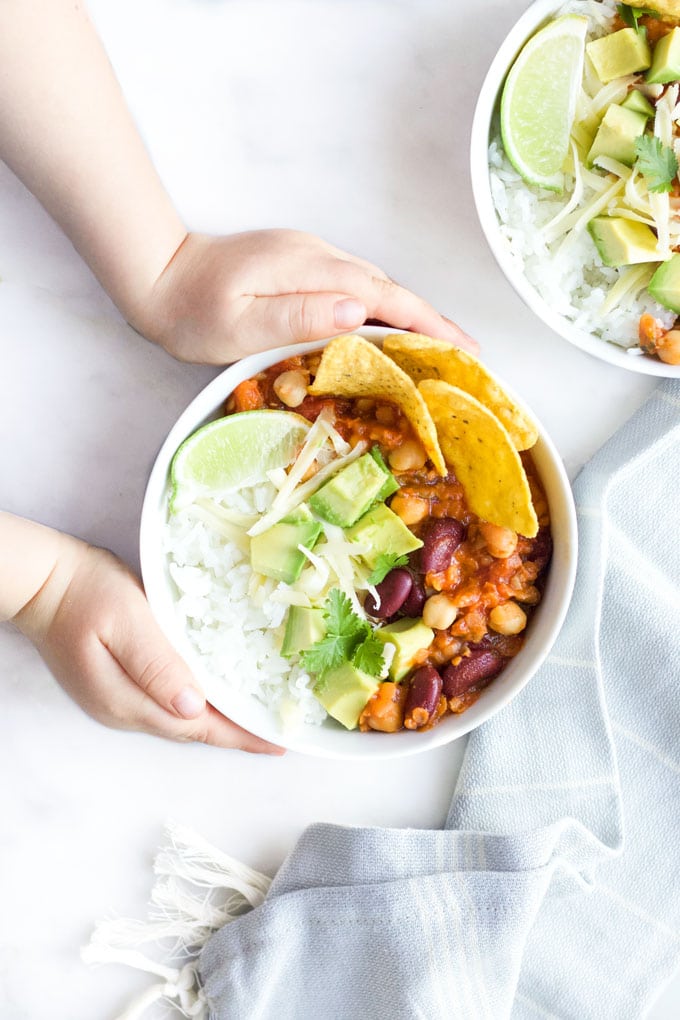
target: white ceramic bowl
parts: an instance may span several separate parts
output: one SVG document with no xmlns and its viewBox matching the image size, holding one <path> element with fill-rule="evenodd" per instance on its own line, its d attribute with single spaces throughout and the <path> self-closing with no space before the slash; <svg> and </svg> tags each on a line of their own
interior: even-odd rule
<svg viewBox="0 0 680 1020">
<path fill-rule="evenodd" d="M 169 464 L 182 441 L 207 421 L 218 416 L 223 402 L 238 383 L 290 355 L 318 349 L 324 343 L 314 342 L 253 355 L 231 366 L 211 382 L 187 407 L 163 443 L 150 475 L 141 516 L 140 543 L 142 577 L 151 608 L 166 635 L 192 668 L 209 701 L 231 719 L 259 736 L 299 752 L 331 758 L 375 759 L 410 755 L 445 744 L 470 731 L 495 714 L 521 690 L 546 657 L 561 627 L 571 596 L 575 573 L 577 545 L 576 518 L 570 486 L 558 453 L 539 423 L 539 440 L 532 453 L 549 501 L 554 545 L 553 558 L 543 598 L 532 619 L 524 647 L 473 705 L 461 715 L 450 715 L 427 733 L 404 731 L 392 734 L 348 732 L 330 719 L 321 726 L 303 726 L 292 732 L 284 732 L 276 716 L 252 696 L 241 694 L 207 673 L 192 644 L 178 623 L 173 592 L 161 541 L 167 518 Z M 394 330 L 366 327 L 357 332 L 377 342 Z"/>
<path fill-rule="evenodd" d="M 488 161 L 488 152 L 492 120 L 497 109 L 506 75 L 524 44 L 563 4 L 554 0 L 535 0 L 513 26 L 496 54 L 487 73 L 477 101 L 471 134 L 471 177 L 474 199 L 481 226 L 496 260 L 510 283 L 529 308 L 557 334 L 577 347 L 602 360 L 634 372 L 660 377 L 680 377 L 680 367 L 665 364 L 655 358 L 631 354 L 577 327 L 562 315 L 554 312 L 512 262 L 507 242 L 501 234 L 491 194 Z"/>
</svg>

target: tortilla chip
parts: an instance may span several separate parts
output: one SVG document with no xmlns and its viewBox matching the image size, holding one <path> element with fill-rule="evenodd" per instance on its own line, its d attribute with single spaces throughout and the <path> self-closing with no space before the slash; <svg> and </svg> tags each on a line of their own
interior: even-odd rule
<svg viewBox="0 0 680 1020">
<path fill-rule="evenodd" d="M 503 526 L 530 538 L 538 533 L 538 521 L 532 502 L 529 484 L 520 457 L 503 425 L 482 403 L 467 393 L 442 381 L 425 380 L 418 385 L 435 423 L 444 457 L 464 488 L 469 509 L 484 521 Z"/>
<path fill-rule="evenodd" d="M 424 379 L 439 379 L 468 393 L 488 408 L 504 426 L 517 450 L 529 449 L 537 442 L 538 434 L 536 426 L 529 416 L 518 406 L 482 364 L 470 354 L 443 341 L 418 334 L 391 334 L 384 339 L 383 349 L 417 384 Z"/>
<path fill-rule="evenodd" d="M 408 419 L 438 473 L 443 476 L 447 473 L 443 455 L 438 442 L 436 429 L 423 398 L 412 379 L 376 346 L 358 335 L 345 335 L 333 339 L 324 350 L 316 377 L 309 391 L 312 395 L 334 395 L 352 397 L 368 397 L 381 398 L 392 402 L 398 406 Z"/>
</svg>

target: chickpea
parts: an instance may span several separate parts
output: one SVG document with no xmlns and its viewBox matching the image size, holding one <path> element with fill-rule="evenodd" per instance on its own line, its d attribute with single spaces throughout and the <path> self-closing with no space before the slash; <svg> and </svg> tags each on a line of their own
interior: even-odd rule
<svg viewBox="0 0 680 1020">
<path fill-rule="evenodd" d="M 505 635 L 514 635 L 520 633 L 526 626 L 527 620 L 526 615 L 522 609 L 515 602 L 509 601 L 493 608 L 489 614 L 489 626 L 498 633 Z"/>
<path fill-rule="evenodd" d="M 424 519 L 427 515 L 429 511 L 429 502 L 419 497 L 402 494 L 396 494 L 390 504 L 390 509 L 399 516 L 403 523 L 407 525 L 415 524 Z"/>
<path fill-rule="evenodd" d="M 388 458 L 390 465 L 395 471 L 400 472 L 413 471 L 423 467 L 427 459 L 427 455 L 421 444 L 415 440 L 407 440 L 398 447 L 389 453 Z"/>
<path fill-rule="evenodd" d="M 303 372 L 296 370 L 290 370 L 284 372 L 276 378 L 273 384 L 274 391 L 279 399 L 285 404 L 290 407 L 296 407 L 300 405 L 307 396 L 307 379 Z"/>
<path fill-rule="evenodd" d="M 442 593 L 430 596 L 426 601 L 423 608 L 422 618 L 425 625 L 436 630 L 446 630 L 456 619 L 458 610 L 451 598 L 447 595 Z"/>
<path fill-rule="evenodd" d="M 656 344 L 656 352 L 660 360 L 665 363 L 673 365 L 680 365 L 680 330 L 672 329 L 665 334 Z"/>
<path fill-rule="evenodd" d="M 516 533 L 510 529 L 489 523 L 481 523 L 479 529 L 486 543 L 489 553 L 495 558 L 505 559 L 512 555 L 516 550 L 518 542 L 518 537 Z"/>
</svg>

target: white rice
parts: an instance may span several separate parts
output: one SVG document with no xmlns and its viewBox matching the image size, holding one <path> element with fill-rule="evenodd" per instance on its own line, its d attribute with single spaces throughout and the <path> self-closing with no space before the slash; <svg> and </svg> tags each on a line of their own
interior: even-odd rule
<svg viewBox="0 0 680 1020">
<path fill-rule="evenodd" d="M 666 328 L 672 328 L 676 315 L 659 305 L 645 289 L 648 279 L 644 279 L 629 291 L 616 306 L 603 313 L 601 309 L 611 289 L 620 277 L 622 271 L 604 266 L 596 247 L 584 224 L 552 242 L 546 242 L 541 229 L 565 207 L 574 191 L 574 176 L 565 175 L 565 190 L 561 195 L 526 184 L 505 155 L 496 123 L 489 150 L 490 184 L 501 233 L 505 239 L 515 268 L 522 273 L 550 308 L 586 332 L 625 348 L 637 347 L 639 317 L 646 311 L 661 320 Z M 573 0 L 560 9 L 559 14 L 576 13 L 587 15 L 590 21 L 588 39 L 596 38 L 610 29 L 617 5 L 612 0 Z M 596 193 L 585 185 L 583 202 Z"/>
<path fill-rule="evenodd" d="M 197 516 L 191 506 L 172 515 L 167 526 L 164 543 L 171 577 L 175 587 L 178 624 L 189 637 L 208 672 L 229 687 L 251 695 L 280 715 L 287 725 L 321 724 L 327 713 L 311 691 L 312 681 L 302 667 L 279 655 L 287 606 L 276 600 L 276 591 L 287 587 L 255 574 L 244 551 L 213 527 Z M 272 485 L 264 484 L 232 495 L 228 506 L 241 512 L 263 512 L 271 503 L 275 491 Z"/>
</svg>

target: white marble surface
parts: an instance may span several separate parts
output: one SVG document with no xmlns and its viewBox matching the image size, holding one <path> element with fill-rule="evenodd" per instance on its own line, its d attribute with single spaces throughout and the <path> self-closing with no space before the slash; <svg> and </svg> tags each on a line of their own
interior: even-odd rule
<svg viewBox="0 0 680 1020">
<path fill-rule="evenodd" d="M 180 210 L 192 226 L 216 232 L 275 225 L 305 228 L 372 259 L 480 338 L 487 361 L 523 395 L 551 432 L 572 475 L 649 393 L 653 382 L 593 360 L 541 328 L 504 281 L 487 249 L 476 221 L 467 169 L 467 145 L 475 97 L 494 50 L 525 4 L 522 0 L 477 0 L 461 18 L 448 0 L 232 0 L 93 0 L 90 6 L 155 161 Z M 96 917 L 113 913 L 142 916 L 150 884 L 149 864 L 167 817 L 189 824 L 230 853 L 272 873 L 306 823 L 316 820 L 388 826 L 441 826 L 464 748 L 455 745 L 401 763 L 347 764 L 289 756 L 272 760 L 104 730 L 85 716 L 57 687 L 32 648 L 9 627 L 0 628 L 4 702 L 0 720 L 0 889 L 0 1014 L 4 1020 L 108 1020 L 146 980 L 115 967 L 87 970 L 77 955 Z M 0 376 L 0 501 L 5 507 L 105 545 L 136 566 L 138 520 L 145 480 L 159 443 L 178 413 L 214 374 L 214 369 L 179 365 L 128 329 L 59 231 L 8 171 L 0 168 L 0 330 L 3 370 Z M 658 1000 L 654 1020 L 680 1014 L 680 981 Z"/>
</svg>

